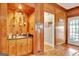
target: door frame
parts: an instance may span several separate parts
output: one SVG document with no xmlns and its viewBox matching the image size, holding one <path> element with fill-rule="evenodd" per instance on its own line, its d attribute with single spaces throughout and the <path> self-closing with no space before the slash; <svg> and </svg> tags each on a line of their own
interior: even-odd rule
<svg viewBox="0 0 79 59">
<path fill-rule="evenodd" d="M 45 10 L 44 13 L 46 12 L 47 13 L 53 14 L 51 15 L 54 16 L 54 19 L 53 17 L 54 20 L 53 19 L 54 24 L 54 29 L 55 29 L 55 18 L 55 14 Z M 51 40 L 54 42 L 54 47 L 51 48 L 54 48 L 55 46 L 55 33 L 54 34 L 54 39 Z M 53 44 L 50 45 L 49 43 L 48 45 L 52 46 Z M 54 30 L 54 32 L 56 31 Z M 44 18 L 44 20 L 45 20 L 45 19 Z M 44 24 L 44 23 L 43 22 L 43 24 Z M 45 43 L 45 42 L 44 41 L 44 43 Z"/>
</svg>

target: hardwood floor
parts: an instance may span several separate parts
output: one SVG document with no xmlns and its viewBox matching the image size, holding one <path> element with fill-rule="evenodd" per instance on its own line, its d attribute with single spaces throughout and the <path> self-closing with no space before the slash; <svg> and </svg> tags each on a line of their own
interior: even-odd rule
<svg viewBox="0 0 79 59">
<path fill-rule="evenodd" d="M 51 50 L 44 52 L 44 54 L 39 54 L 33 56 L 75 56 L 78 52 L 79 54 L 79 47 L 71 45 L 63 44 L 61 45 L 60 45 Z"/>
<path fill-rule="evenodd" d="M 44 46 L 44 52 L 48 51 L 53 49 L 54 48 L 46 44 Z"/>
</svg>

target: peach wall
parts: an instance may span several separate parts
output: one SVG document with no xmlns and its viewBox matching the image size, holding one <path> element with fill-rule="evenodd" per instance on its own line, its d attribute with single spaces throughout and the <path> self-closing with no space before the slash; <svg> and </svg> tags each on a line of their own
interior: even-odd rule
<svg viewBox="0 0 79 59">
<path fill-rule="evenodd" d="M 50 12 L 51 13 L 55 13 L 55 9 L 54 6 L 51 5 L 46 3 L 45 5 L 44 3 L 44 11 Z"/>
<path fill-rule="evenodd" d="M 8 45 L 7 41 L 8 43 L 7 38 L 7 5 L 8 4 L 5 3 L 1 4 L 0 10 L 1 12 L 0 16 L 1 14 L 0 20 L 1 24 L 0 22 L 1 26 L 1 32 L 0 30 L 1 34 L 1 38 L 0 36 L 1 40 L 0 38 L 1 42 L 1 47 L 0 45 L 1 49 L 1 52 L 5 53 L 9 52 L 8 51 L 7 47 L 8 49 Z"/>
<path fill-rule="evenodd" d="M 67 13 L 68 17 L 79 16 L 79 6 L 78 8 L 70 9 Z"/>
<path fill-rule="evenodd" d="M 34 29 L 35 21 L 35 12 L 33 13 L 29 16 L 29 21 L 28 19 L 29 25 L 28 23 L 29 27 L 29 33 L 32 34 L 34 33 Z"/>
</svg>

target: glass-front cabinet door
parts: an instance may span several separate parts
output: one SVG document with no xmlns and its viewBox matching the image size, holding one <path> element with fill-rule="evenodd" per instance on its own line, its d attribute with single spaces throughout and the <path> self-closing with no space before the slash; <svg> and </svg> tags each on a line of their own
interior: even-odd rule
<svg viewBox="0 0 79 59">
<path fill-rule="evenodd" d="M 79 16 L 74 17 L 68 18 L 68 42 L 69 44 L 73 44 L 79 46 Z"/>
</svg>

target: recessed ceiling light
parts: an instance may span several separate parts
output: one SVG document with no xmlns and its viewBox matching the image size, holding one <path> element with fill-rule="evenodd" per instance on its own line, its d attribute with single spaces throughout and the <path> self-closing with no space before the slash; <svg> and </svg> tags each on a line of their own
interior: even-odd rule
<svg viewBox="0 0 79 59">
<path fill-rule="evenodd" d="M 20 9 L 22 9 L 22 5 L 20 3 L 18 7 Z"/>
</svg>

